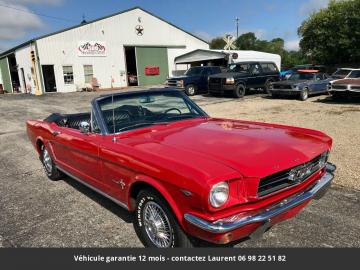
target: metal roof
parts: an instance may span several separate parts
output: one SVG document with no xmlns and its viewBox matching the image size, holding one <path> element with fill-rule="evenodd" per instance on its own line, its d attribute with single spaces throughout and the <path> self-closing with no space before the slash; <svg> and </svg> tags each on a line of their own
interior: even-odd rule
<svg viewBox="0 0 360 270">
<path fill-rule="evenodd" d="M 212 60 L 219 59 L 224 59 L 228 57 L 228 54 L 221 52 L 211 50 L 197 49 L 196 50 L 189 52 L 179 56 L 174 59 L 175 64 L 183 64 L 195 62 Z"/>
<path fill-rule="evenodd" d="M 146 13 L 182 31 L 204 42 L 205 43 L 209 44 L 209 42 L 179 27 L 160 17 L 138 6 L 135 6 L 135 7 L 125 10 L 109 15 L 92 20 L 85 23 L 81 23 L 77 25 L 70 27 L 54 32 L 34 38 L 23 43 L 19 45 L 0 53 L 0 58 L 12 53 L 16 50 L 23 47 L 28 45 L 36 41 L 37 40 L 41 39 L 64 32 L 74 29 L 100 21 L 109 18 L 134 10 L 139 9 Z"/>
</svg>

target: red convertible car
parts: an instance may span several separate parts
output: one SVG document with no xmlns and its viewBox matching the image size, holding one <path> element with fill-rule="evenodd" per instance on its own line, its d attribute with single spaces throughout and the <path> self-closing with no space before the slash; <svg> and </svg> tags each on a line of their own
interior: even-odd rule
<svg viewBox="0 0 360 270">
<path fill-rule="evenodd" d="M 295 127 L 246 121 L 211 118 L 182 92 L 170 89 L 149 90 L 114 94 L 97 97 L 92 102 L 91 113 L 65 114 L 52 114 L 43 121 L 31 120 L 27 122 L 27 133 L 39 155 L 47 175 L 52 180 L 58 180 L 65 174 L 107 197 L 122 207 L 134 213 L 134 229 L 146 247 L 190 247 L 199 239 L 218 244 L 226 244 L 249 237 L 258 237 L 276 223 L 293 217 L 313 199 L 318 199 L 325 193 L 331 183 L 335 166 L 327 161 L 332 142 L 331 138 L 319 131 Z"/>
</svg>

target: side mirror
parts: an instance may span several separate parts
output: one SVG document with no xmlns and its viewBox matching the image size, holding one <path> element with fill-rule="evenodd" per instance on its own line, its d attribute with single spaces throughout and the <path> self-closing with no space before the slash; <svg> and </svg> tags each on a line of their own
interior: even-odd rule
<svg viewBox="0 0 360 270">
<path fill-rule="evenodd" d="M 80 123 L 80 132 L 84 134 L 86 134 L 90 133 L 90 124 L 88 122 L 84 121 Z"/>
</svg>

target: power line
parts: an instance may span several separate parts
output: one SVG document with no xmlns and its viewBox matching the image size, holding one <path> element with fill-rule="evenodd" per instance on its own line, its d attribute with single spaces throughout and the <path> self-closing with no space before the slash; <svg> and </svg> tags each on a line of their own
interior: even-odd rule
<svg viewBox="0 0 360 270">
<path fill-rule="evenodd" d="M 64 18 L 57 17 L 40 13 L 35 12 L 28 10 L 21 9 L 16 7 L 10 6 L 5 5 L 0 3 L 0 6 L 3 7 L 15 10 L 26 13 L 34 14 L 35 15 L 52 19 L 64 21 L 71 22 L 76 22 L 73 20 L 71 20 Z"/>
</svg>

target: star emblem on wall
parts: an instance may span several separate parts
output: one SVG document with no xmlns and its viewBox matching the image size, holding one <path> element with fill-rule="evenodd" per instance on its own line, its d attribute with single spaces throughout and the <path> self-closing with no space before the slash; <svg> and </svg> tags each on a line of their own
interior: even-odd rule
<svg viewBox="0 0 360 270">
<path fill-rule="evenodd" d="M 144 28 L 140 25 L 138 25 L 135 27 L 136 33 L 138 36 L 142 36 L 144 32 Z"/>
</svg>

